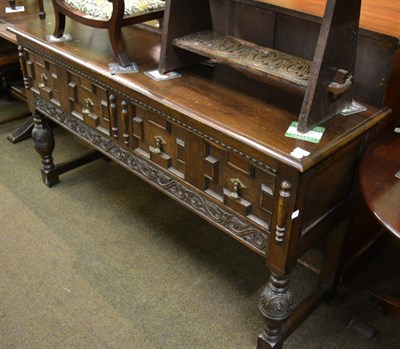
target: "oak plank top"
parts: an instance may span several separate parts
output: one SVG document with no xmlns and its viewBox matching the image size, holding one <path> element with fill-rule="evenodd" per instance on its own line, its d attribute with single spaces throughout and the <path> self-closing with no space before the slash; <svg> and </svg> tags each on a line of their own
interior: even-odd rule
<svg viewBox="0 0 400 349">
<path fill-rule="evenodd" d="M 400 38 L 400 0 L 363 0 L 361 10 L 360 27 L 366 29 L 388 35 Z M 326 3 L 326 0 L 256 0 L 258 1 L 284 7 L 289 9 L 314 15 L 319 17 L 323 16 Z"/>
</svg>

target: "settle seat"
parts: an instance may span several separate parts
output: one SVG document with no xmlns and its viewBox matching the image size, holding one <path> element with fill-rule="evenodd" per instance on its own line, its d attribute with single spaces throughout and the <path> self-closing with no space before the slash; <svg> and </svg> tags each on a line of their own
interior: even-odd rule
<svg viewBox="0 0 400 349">
<path fill-rule="evenodd" d="M 131 25 L 162 18 L 164 13 L 165 0 L 58 0 L 53 0 L 54 11 L 55 15 L 55 24 L 54 37 L 59 38 L 63 36 L 65 28 L 65 20 L 66 16 L 78 22 L 91 27 L 108 29 L 110 41 L 115 55 L 122 66 L 128 66 L 130 63 L 122 36 L 121 28 L 125 26 Z"/>
</svg>

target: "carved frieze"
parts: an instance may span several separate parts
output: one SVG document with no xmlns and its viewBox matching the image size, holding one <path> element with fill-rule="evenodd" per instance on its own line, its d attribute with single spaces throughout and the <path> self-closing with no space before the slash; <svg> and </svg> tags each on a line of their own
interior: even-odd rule
<svg viewBox="0 0 400 349">
<path fill-rule="evenodd" d="M 35 103 L 36 109 L 37 109 L 41 111 L 45 114 L 53 117 L 57 120 L 61 122 L 67 117 L 67 113 L 63 112 L 60 108 L 55 107 L 54 104 L 51 103 L 40 97 L 35 95 Z"/>
</svg>

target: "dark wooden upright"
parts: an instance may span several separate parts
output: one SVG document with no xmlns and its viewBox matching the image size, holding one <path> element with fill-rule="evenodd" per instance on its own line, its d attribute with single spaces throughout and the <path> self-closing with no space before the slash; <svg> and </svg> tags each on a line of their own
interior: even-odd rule
<svg viewBox="0 0 400 349">
<path fill-rule="evenodd" d="M 328 0 L 325 11 L 311 68 L 310 76 L 299 117 L 298 131 L 304 132 L 322 123 L 337 114 L 352 103 L 355 68 L 358 39 L 358 31 L 361 0 Z"/>
</svg>

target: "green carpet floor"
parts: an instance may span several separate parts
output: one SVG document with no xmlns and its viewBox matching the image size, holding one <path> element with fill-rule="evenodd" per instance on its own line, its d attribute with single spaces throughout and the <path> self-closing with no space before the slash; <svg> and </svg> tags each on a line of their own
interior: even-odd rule
<svg viewBox="0 0 400 349">
<path fill-rule="evenodd" d="M 267 278 L 267 272 L 262 258 L 195 216 L 124 169 L 110 162 L 99 160 L 63 175 L 60 184 L 48 189 L 41 181 L 39 156 L 34 150 L 30 139 L 14 145 L 6 140 L 6 135 L 20 125 L 21 121 L 0 124 L 0 349 L 237 349 L 254 348 L 257 336 L 263 325 L 258 310 L 258 298 Z M 400 348 L 400 317 L 379 314 L 372 306 L 369 297 L 372 289 L 382 289 L 400 297 L 400 242 L 388 236 L 362 270 L 340 288 L 337 298 L 329 305 L 322 304 L 286 342 L 285 349 L 357 349 Z M 84 147 L 63 129 L 55 128 L 56 148 L 54 155 L 56 162 L 64 161 L 85 151 Z M 293 274 L 292 289 L 297 300 L 313 287 L 317 275 L 300 265 Z M 357 319 L 377 330 L 377 335 L 370 339 L 348 326 L 351 319 Z M 9 108 L 15 108 L 15 102 L 0 101 L 0 121 L 7 117 Z"/>
</svg>

